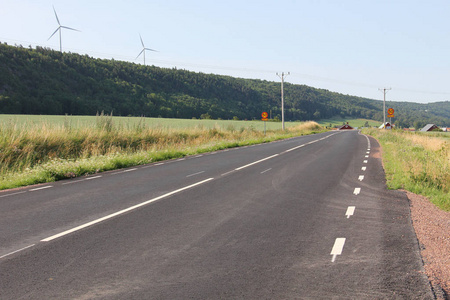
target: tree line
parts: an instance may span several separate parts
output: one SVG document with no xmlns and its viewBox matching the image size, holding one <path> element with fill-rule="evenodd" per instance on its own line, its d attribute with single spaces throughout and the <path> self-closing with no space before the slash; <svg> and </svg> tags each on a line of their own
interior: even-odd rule
<svg viewBox="0 0 450 300">
<path fill-rule="evenodd" d="M 280 91 L 280 83 L 201 73 L 173 68 L 161 68 L 114 60 L 98 59 L 74 53 L 64 53 L 41 47 L 32 48 L 18 47 L 0 43 L 0 113 L 7 114 L 93 115 L 102 111 L 119 116 L 137 116 L 175 118 L 201 118 L 206 116 L 215 119 L 259 119 L 262 111 L 270 112 L 272 118 L 281 118 Z M 285 83 L 285 120 L 317 120 L 337 117 L 366 118 L 383 122 L 382 101 L 340 94 L 303 85 Z M 433 123 L 443 126 L 450 126 L 450 101 L 427 104 L 421 104 L 406 102 L 390 102 L 396 111 L 396 124 L 403 127 Z"/>
</svg>

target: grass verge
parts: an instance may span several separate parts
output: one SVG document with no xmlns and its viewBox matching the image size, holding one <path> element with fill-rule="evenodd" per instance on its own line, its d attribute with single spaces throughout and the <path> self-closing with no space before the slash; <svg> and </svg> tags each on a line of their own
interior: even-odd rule
<svg viewBox="0 0 450 300">
<path fill-rule="evenodd" d="M 422 134 L 418 132 L 410 132 L 395 130 L 364 129 L 363 133 L 370 135 L 377 139 L 380 143 L 383 149 L 383 160 L 388 188 L 393 189 L 404 189 L 414 193 L 428 197 L 436 206 L 445 211 L 450 211 L 450 143 L 448 139 L 433 135 Z"/>
<path fill-rule="evenodd" d="M 233 124 L 211 128 L 197 127 L 186 129 L 162 128 L 149 128 L 140 124 L 132 126 L 115 126 L 112 118 L 105 116 L 100 116 L 94 126 L 79 126 L 75 128 L 71 126 L 44 123 L 19 125 L 14 123 L 0 127 L 0 190 L 59 180 L 160 161 L 229 148 L 269 142 L 301 135 L 317 133 L 325 130 L 315 122 L 306 122 L 290 127 L 286 131 L 272 130 L 265 132 L 256 129 L 252 126 L 236 128 Z"/>
</svg>

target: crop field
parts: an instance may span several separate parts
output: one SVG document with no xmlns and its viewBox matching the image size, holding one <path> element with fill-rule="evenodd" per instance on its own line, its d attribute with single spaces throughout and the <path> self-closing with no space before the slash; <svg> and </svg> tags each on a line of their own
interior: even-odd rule
<svg viewBox="0 0 450 300">
<path fill-rule="evenodd" d="M 206 129 L 219 128 L 225 129 L 233 127 L 237 130 L 249 128 L 260 131 L 264 131 L 264 122 L 257 120 L 246 121 L 240 120 L 229 120 L 187 119 L 153 118 L 106 116 L 102 118 L 108 117 L 113 125 L 118 128 L 133 128 L 137 127 L 156 129 L 179 129 L 202 128 Z M 73 129 L 93 126 L 95 127 L 99 122 L 100 116 L 61 116 L 39 115 L 14 115 L 0 114 L 0 126 L 8 126 L 13 125 L 19 127 L 39 126 L 43 125 L 51 127 L 58 126 L 62 126 Z M 282 126 L 281 122 L 274 122 L 266 121 L 266 130 L 278 130 Z M 285 122 L 286 128 L 297 126 L 303 122 Z"/>
<path fill-rule="evenodd" d="M 47 182 L 143 164 L 229 148 L 272 141 L 296 136 L 321 132 L 324 128 L 314 122 L 298 122 L 286 123 L 287 130 L 281 131 L 281 123 L 266 122 L 266 133 L 262 121 L 189 120 L 167 119 L 127 118 L 102 115 L 93 117 L 51 116 L 32 116 L 0 115 L 0 189 L 7 189 L 26 185 Z"/>
</svg>

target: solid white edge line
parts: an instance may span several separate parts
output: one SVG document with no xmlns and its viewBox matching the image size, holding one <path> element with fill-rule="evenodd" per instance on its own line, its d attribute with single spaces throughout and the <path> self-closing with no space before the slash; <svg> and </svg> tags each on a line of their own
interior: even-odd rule
<svg viewBox="0 0 450 300">
<path fill-rule="evenodd" d="M 43 242 L 47 242 L 52 240 L 74 232 L 85 228 L 101 222 L 114 217 L 136 209 L 138 208 L 159 200 L 180 192 L 189 189 L 207 182 L 212 180 L 215 178 L 209 178 L 207 179 L 182 188 L 173 191 L 157 197 L 141 203 L 119 211 L 115 213 L 106 216 L 79 226 L 71 229 L 49 237 L 41 240 Z"/>
<path fill-rule="evenodd" d="M 31 247 L 35 246 L 35 244 L 34 244 L 27 246 L 23 248 L 17 250 L 9 253 L 2 256 L 0 256 L 0 259 L 8 256 L 18 252 L 22 251 Z"/>
<path fill-rule="evenodd" d="M 237 171 L 248 167 L 256 164 L 261 162 L 275 157 L 279 155 L 280 154 L 276 154 L 271 156 L 270 156 L 260 160 L 254 162 L 240 167 L 235 169 Z"/>
</svg>

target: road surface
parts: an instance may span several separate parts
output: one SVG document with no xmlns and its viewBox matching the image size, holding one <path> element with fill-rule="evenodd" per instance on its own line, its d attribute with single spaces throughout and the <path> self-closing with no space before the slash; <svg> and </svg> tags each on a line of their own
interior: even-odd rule
<svg viewBox="0 0 450 300">
<path fill-rule="evenodd" d="M 0 192 L 0 299 L 316 299 L 433 299 L 433 294 L 424 272 L 416 237 L 411 224 L 408 200 L 403 192 L 386 190 L 380 155 L 380 147 L 376 141 L 355 131 L 335 131 L 259 145 L 204 154 L 53 183 Z"/>
</svg>

